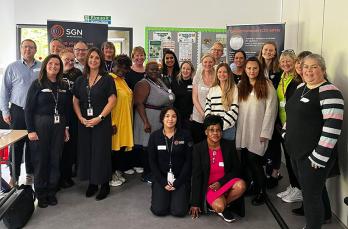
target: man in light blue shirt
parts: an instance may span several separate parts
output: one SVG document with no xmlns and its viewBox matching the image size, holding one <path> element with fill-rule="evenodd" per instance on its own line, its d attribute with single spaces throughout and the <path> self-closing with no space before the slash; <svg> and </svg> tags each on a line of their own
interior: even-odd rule
<svg viewBox="0 0 348 229">
<path fill-rule="evenodd" d="M 2 112 L 3 120 L 13 129 L 27 129 L 25 122 L 24 109 L 28 90 L 34 80 L 38 78 L 41 66 L 41 62 L 37 61 L 34 59 L 37 49 L 36 43 L 30 39 L 26 39 L 21 42 L 21 46 L 20 48 L 22 59 L 12 63 L 7 67 L 1 83 L 0 94 L 0 108 Z M 17 182 L 20 175 L 20 169 L 24 148 L 24 143 L 26 143 L 25 152 L 25 161 L 27 177 L 27 184 L 33 183 L 32 182 L 33 167 L 30 158 L 31 157 L 28 137 L 14 144 L 14 149 L 11 153 L 10 158 L 11 162 L 14 154 L 15 176 Z M 14 175 L 11 168 L 11 178 L 10 185 L 14 186 Z"/>
</svg>

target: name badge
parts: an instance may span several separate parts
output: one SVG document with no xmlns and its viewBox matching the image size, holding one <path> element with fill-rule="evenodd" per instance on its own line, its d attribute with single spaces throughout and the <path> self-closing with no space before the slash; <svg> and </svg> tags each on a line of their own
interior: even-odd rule
<svg viewBox="0 0 348 229">
<path fill-rule="evenodd" d="M 173 171 L 169 171 L 167 174 L 167 182 L 171 184 L 173 184 L 175 180 L 175 177 L 173 173 L 171 172 Z"/>
<path fill-rule="evenodd" d="M 60 116 L 56 114 L 54 116 L 54 124 L 59 124 L 60 122 Z"/>
<path fill-rule="evenodd" d="M 87 116 L 93 116 L 93 108 L 88 108 L 87 111 Z"/>
<path fill-rule="evenodd" d="M 284 101 L 281 101 L 280 103 L 280 107 L 283 108 L 285 107 L 286 103 L 285 99 Z"/>
<path fill-rule="evenodd" d="M 224 162 L 219 162 L 219 167 L 224 167 Z"/>
<path fill-rule="evenodd" d="M 158 145 L 157 148 L 159 150 L 166 150 L 166 145 Z"/>
<path fill-rule="evenodd" d="M 192 89 L 192 85 L 187 85 L 187 89 Z"/>
<path fill-rule="evenodd" d="M 40 70 L 40 68 L 37 68 L 33 69 L 33 72 L 39 72 Z"/>
<path fill-rule="evenodd" d="M 202 91 L 206 91 L 210 89 L 209 88 L 202 86 L 201 89 Z"/>
<path fill-rule="evenodd" d="M 304 103 L 308 103 L 310 100 L 304 97 L 299 100 Z"/>
</svg>

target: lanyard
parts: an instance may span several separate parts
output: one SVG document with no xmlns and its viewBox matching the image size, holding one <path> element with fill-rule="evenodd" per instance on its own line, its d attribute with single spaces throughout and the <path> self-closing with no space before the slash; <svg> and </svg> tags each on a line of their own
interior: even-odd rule
<svg viewBox="0 0 348 229">
<path fill-rule="evenodd" d="M 167 151 L 169 154 L 169 167 L 171 170 L 172 166 L 172 160 L 171 155 L 172 157 L 173 146 L 175 135 L 175 133 L 172 137 L 171 147 L 169 149 L 168 140 L 167 142 L 167 137 L 164 135 L 166 146 Z"/>
<path fill-rule="evenodd" d="M 95 84 L 98 77 L 98 76 L 97 74 L 96 78 L 95 78 L 93 83 L 91 87 L 89 85 L 89 77 L 87 77 L 87 84 L 86 89 L 87 87 L 88 102 L 88 107 L 91 108 L 91 89 Z"/>
<path fill-rule="evenodd" d="M 110 62 L 110 66 L 105 60 L 105 67 L 107 72 L 110 73 L 112 72 L 113 61 Z"/>
<path fill-rule="evenodd" d="M 55 103 L 54 114 L 57 115 L 58 115 L 58 109 L 59 93 L 59 87 L 57 84 L 56 96 L 57 94 L 56 98 L 53 92 L 53 90 L 51 90 L 51 93 L 53 97 Z"/>
<path fill-rule="evenodd" d="M 149 78 L 147 78 L 147 80 L 156 86 L 160 89 L 168 93 L 171 93 L 171 91 L 168 91 L 171 89 L 166 90 L 166 87 L 165 89 L 161 82 L 159 83 L 162 85 L 160 85 L 156 83 L 152 80 Z"/>
</svg>

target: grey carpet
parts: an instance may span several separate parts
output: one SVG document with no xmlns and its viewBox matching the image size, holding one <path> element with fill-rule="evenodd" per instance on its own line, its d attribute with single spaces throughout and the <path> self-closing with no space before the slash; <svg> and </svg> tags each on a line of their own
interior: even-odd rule
<svg viewBox="0 0 348 229">
<path fill-rule="evenodd" d="M 139 180 L 139 175 L 125 176 L 128 180 L 123 186 L 111 188 L 111 193 L 105 200 L 97 201 L 93 198 L 85 198 L 86 183 L 78 182 L 74 187 L 60 191 L 57 196 L 59 202 L 57 206 L 50 206 L 44 209 L 37 208 L 34 213 L 31 219 L 25 228 L 46 229 L 54 229 L 69 228 L 73 229 L 88 228 L 114 228 L 137 229 L 143 228 L 160 229 L 212 228 L 246 228 L 261 229 L 280 228 L 268 209 L 266 205 L 255 207 L 250 204 L 251 199 L 246 197 L 246 216 L 232 224 L 228 224 L 214 214 L 201 216 L 200 218 L 193 220 L 188 216 L 184 218 L 177 218 L 169 216 L 165 217 L 155 217 L 149 210 L 151 194 L 151 186 Z M 279 186 L 273 190 L 268 191 L 270 198 L 290 228 L 302 228 L 305 222 L 303 217 L 295 216 L 291 214 L 291 209 L 299 204 L 287 204 L 278 199 L 275 194 L 284 190 L 288 183 L 284 177 Z M 333 223 L 323 226 L 324 229 L 342 228 L 334 218 Z M 0 223 L 0 228 L 5 228 L 4 224 Z"/>
</svg>

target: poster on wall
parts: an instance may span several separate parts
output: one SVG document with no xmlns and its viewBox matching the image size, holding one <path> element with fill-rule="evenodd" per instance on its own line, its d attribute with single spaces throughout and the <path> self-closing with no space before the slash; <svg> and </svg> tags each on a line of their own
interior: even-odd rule
<svg viewBox="0 0 348 229">
<path fill-rule="evenodd" d="M 85 41 L 89 47 L 95 46 L 99 48 L 103 42 L 107 41 L 108 33 L 108 24 L 100 24 L 80 22 L 75 22 L 59 21 L 47 20 L 48 43 L 53 39 L 60 39 L 67 48 L 72 48 L 76 42 L 81 41 Z"/>
<path fill-rule="evenodd" d="M 180 42 L 179 45 L 179 62 L 187 61 L 191 61 L 192 63 L 192 43 L 190 42 Z"/>
<path fill-rule="evenodd" d="M 154 40 L 150 40 L 149 43 L 149 59 L 160 59 L 161 57 L 161 41 Z"/>
<path fill-rule="evenodd" d="M 196 32 L 178 32 L 178 42 L 186 42 L 195 43 L 196 41 Z"/>
<path fill-rule="evenodd" d="M 162 32 L 156 31 L 158 32 L 154 32 L 153 35 L 153 40 L 162 41 L 168 41 L 172 40 L 172 37 L 171 32 Z"/>
<path fill-rule="evenodd" d="M 227 60 L 229 64 L 233 61 L 234 55 L 237 50 L 244 50 L 247 56 L 247 58 L 253 56 L 257 55 L 261 48 L 264 43 L 268 41 L 272 41 L 276 43 L 278 51 L 278 56 L 280 51 L 284 49 L 285 24 L 260 24 L 258 25 L 235 25 L 227 26 L 227 52 L 228 56 Z"/>
</svg>

